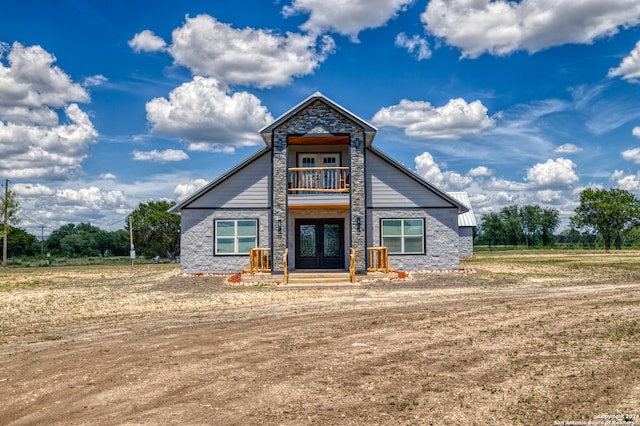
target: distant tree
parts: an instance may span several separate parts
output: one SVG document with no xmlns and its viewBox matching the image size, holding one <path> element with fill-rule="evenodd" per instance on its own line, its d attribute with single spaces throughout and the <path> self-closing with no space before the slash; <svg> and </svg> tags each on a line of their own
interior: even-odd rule
<svg viewBox="0 0 640 426">
<path fill-rule="evenodd" d="M 167 212 L 176 203 L 168 201 L 152 201 L 147 203 L 141 203 L 136 210 L 131 213 L 133 225 L 134 246 L 143 254 L 150 257 L 161 255 L 173 259 L 179 251 L 180 245 L 180 217 Z"/>
<path fill-rule="evenodd" d="M 554 244 L 555 240 L 554 233 L 559 224 L 559 211 L 555 209 L 548 208 L 542 210 L 540 218 L 540 224 L 542 243 L 544 247 Z"/>
<path fill-rule="evenodd" d="M 482 217 L 480 226 L 481 230 L 480 237 L 482 242 L 488 245 L 490 248 L 504 241 L 504 228 L 501 216 L 497 213 L 490 213 Z"/>
<path fill-rule="evenodd" d="M 8 230 L 8 257 L 21 256 L 33 256 L 35 253 L 34 247 L 36 246 L 37 238 L 33 235 L 20 228 L 13 227 Z"/>
<path fill-rule="evenodd" d="M 121 234 L 119 230 L 114 233 L 108 232 L 88 223 L 81 223 L 77 225 L 73 224 L 64 225 L 51 233 L 46 242 L 47 250 L 58 256 L 76 257 L 79 256 L 105 256 L 112 254 L 127 255 L 128 249 L 124 250 L 117 244 Z"/>
<path fill-rule="evenodd" d="M 519 208 L 516 204 L 511 206 L 508 206 L 501 209 L 500 214 L 502 218 L 506 242 L 516 247 L 523 238 L 522 225 Z"/>
<path fill-rule="evenodd" d="M 17 215 L 19 211 L 19 204 L 12 192 L 6 188 L 0 192 L 0 239 L 2 239 L 2 266 L 7 267 L 6 262 L 8 255 L 8 237 L 9 229 L 20 221 Z"/>
<path fill-rule="evenodd" d="M 580 229 L 597 231 L 603 239 L 605 250 L 609 251 L 613 240 L 616 249 L 621 249 L 621 232 L 626 229 L 630 229 L 636 225 L 640 217 L 640 201 L 628 191 L 616 188 L 608 190 L 587 188 L 580 194 L 580 204 L 575 210 L 575 215 L 571 219 L 572 224 Z"/>
<path fill-rule="evenodd" d="M 519 212 L 520 222 L 525 243 L 529 248 L 534 242 L 536 235 L 541 234 L 542 220 L 541 222 L 542 210 L 539 205 L 526 205 L 521 208 Z"/>
</svg>

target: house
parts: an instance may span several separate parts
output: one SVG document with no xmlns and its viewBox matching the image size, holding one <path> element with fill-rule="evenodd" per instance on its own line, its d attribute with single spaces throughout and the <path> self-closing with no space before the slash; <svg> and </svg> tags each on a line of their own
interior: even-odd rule
<svg viewBox="0 0 640 426">
<path fill-rule="evenodd" d="M 467 192 L 449 192 L 448 194 L 457 200 L 468 208 L 467 212 L 458 215 L 459 243 L 459 253 L 460 257 L 469 257 L 473 256 L 473 230 L 477 227 L 477 223 Z"/>
<path fill-rule="evenodd" d="M 249 248 L 263 248 L 273 274 L 281 274 L 286 270 L 345 270 L 349 268 L 352 248 L 355 269 L 358 274 L 367 274 L 370 247 L 387 247 L 389 266 L 397 270 L 458 270 L 461 251 L 459 217 L 469 211 L 468 198 L 462 201 L 438 188 L 372 145 L 378 129 L 321 94 L 316 92 L 260 131 L 265 147 L 173 207 L 170 212 L 181 215 L 181 267 L 183 273 L 235 273 L 249 267 Z"/>
</svg>

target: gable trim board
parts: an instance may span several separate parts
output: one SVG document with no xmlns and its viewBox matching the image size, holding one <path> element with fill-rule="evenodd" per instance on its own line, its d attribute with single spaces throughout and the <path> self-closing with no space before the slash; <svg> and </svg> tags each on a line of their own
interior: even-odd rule
<svg viewBox="0 0 640 426">
<path fill-rule="evenodd" d="M 221 218 L 258 219 L 258 246 L 271 248 L 274 275 L 282 273 L 284 248 L 289 248 L 288 264 L 295 270 L 296 219 L 339 219 L 345 222 L 341 253 L 346 253 L 342 270 L 349 267 L 349 246 L 355 247 L 358 273 L 366 273 L 368 247 L 381 245 L 381 224 L 383 219 L 421 219 L 423 223 L 424 254 L 390 254 L 390 267 L 400 270 L 458 269 L 462 237 L 460 224 L 461 216 L 469 213 L 468 198 L 444 192 L 402 164 L 371 145 L 378 129 L 316 92 L 260 131 L 266 146 L 173 207 L 169 212 L 181 215 L 181 266 L 183 273 L 205 272 L 236 273 L 248 266 L 248 255 L 214 255 L 214 221 Z M 307 194 L 300 196 L 289 194 L 288 175 L 294 157 L 304 150 L 323 152 L 336 148 L 331 139 L 319 137 L 327 134 L 343 136 L 350 175 L 350 190 L 348 194 Z M 289 136 L 306 138 L 303 145 L 287 145 Z M 284 144 L 271 144 L 276 139 L 283 139 Z"/>
</svg>

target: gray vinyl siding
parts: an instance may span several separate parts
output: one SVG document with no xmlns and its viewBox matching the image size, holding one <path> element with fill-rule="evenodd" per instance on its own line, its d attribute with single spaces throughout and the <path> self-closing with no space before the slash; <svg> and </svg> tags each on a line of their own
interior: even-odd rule
<svg viewBox="0 0 640 426">
<path fill-rule="evenodd" d="M 418 208 L 396 209 L 369 209 L 367 217 L 368 227 L 367 246 L 381 246 L 381 219 L 423 219 L 425 223 L 425 253 L 416 255 L 389 254 L 389 267 L 401 271 L 446 270 L 459 270 L 459 251 L 458 247 L 459 241 L 457 221 L 457 208 L 450 208 L 430 208 L 422 209 Z"/>
<path fill-rule="evenodd" d="M 270 213 L 268 209 L 243 210 L 197 209 L 181 209 L 181 272 L 186 273 L 237 273 L 249 267 L 249 254 L 237 255 L 222 255 L 214 256 L 214 219 L 254 219 L 258 221 L 258 246 L 263 247 L 269 247 Z"/>
<path fill-rule="evenodd" d="M 411 177 L 405 172 L 390 164 L 372 151 L 367 150 L 366 157 L 366 177 L 367 207 L 389 208 L 406 207 L 452 207 L 451 203 L 439 196 Z"/>
<path fill-rule="evenodd" d="M 268 152 L 263 155 L 251 163 L 247 165 L 189 204 L 187 208 L 265 208 L 269 206 L 270 200 L 270 190 L 271 158 Z"/>
</svg>

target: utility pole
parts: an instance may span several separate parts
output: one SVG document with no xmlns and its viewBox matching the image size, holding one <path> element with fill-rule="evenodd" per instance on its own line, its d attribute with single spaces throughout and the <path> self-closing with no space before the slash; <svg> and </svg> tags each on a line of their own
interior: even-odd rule
<svg viewBox="0 0 640 426">
<path fill-rule="evenodd" d="M 44 225 L 41 225 L 41 255 L 44 255 Z"/>
<path fill-rule="evenodd" d="M 132 222 L 132 217 L 130 214 L 129 219 L 130 240 L 130 250 L 131 264 L 132 268 L 134 267 L 135 255 L 135 251 L 133 239 Z"/>
<path fill-rule="evenodd" d="M 8 187 L 9 181 L 7 178 L 5 181 L 5 193 L 3 207 L 4 211 L 3 230 L 3 248 L 2 267 L 5 268 L 7 267 L 7 255 L 8 249 L 7 245 L 8 231 L 7 227 L 8 223 L 8 199 L 9 191 Z"/>
</svg>

